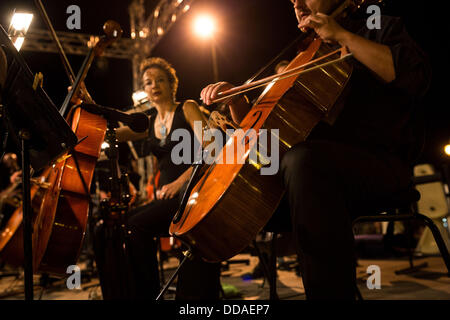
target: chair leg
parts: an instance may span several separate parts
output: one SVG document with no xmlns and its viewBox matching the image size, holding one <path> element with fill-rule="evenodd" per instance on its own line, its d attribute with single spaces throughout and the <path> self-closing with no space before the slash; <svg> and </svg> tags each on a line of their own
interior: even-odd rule
<svg viewBox="0 0 450 320">
<path fill-rule="evenodd" d="M 265 279 L 269 279 L 269 267 L 268 267 L 261 251 L 256 241 L 254 239 L 253 241 L 253 245 L 254 247 L 260 262 L 262 266 Z"/>
<path fill-rule="evenodd" d="M 271 242 L 271 253 L 269 259 L 270 268 L 269 266 L 270 274 L 270 300 L 279 300 L 279 298 L 277 294 L 277 275 L 276 260 L 277 254 L 276 249 L 277 233 L 273 233 L 273 236 Z"/>
<path fill-rule="evenodd" d="M 273 289 L 272 270 L 271 272 L 272 266 L 268 266 L 264 258 L 264 257 L 259 249 L 258 245 L 254 239 L 253 244 L 254 246 L 257 254 L 259 258 L 263 271 L 265 277 L 264 278 L 264 282 L 267 278 L 267 280 L 269 284 L 270 296 L 271 301 L 273 297 Z M 271 257 L 269 257 L 269 259 L 268 263 L 271 264 Z M 276 294 L 276 290 L 275 288 L 275 292 Z"/>
<path fill-rule="evenodd" d="M 409 264 L 409 268 L 394 271 L 396 272 L 394 273 L 398 275 L 403 274 L 410 274 L 418 271 L 423 268 L 426 268 L 428 265 L 427 261 L 419 265 L 414 265 L 414 251 L 415 251 L 412 244 L 413 236 L 413 231 L 412 220 L 407 220 L 408 225 L 407 234 L 408 248 Z"/>
<path fill-rule="evenodd" d="M 450 278 L 450 255 L 445 243 L 439 230 L 432 220 L 428 217 L 422 214 L 418 213 L 417 212 L 417 217 L 418 219 L 422 219 L 429 228 L 431 230 L 442 257 L 447 268 L 448 273 L 447 273 Z"/>
</svg>

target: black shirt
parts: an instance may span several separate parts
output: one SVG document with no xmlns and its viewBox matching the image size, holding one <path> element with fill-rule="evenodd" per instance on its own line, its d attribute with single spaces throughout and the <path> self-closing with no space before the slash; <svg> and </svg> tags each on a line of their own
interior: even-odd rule
<svg viewBox="0 0 450 320">
<path fill-rule="evenodd" d="M 420 105 L 420 100 L 425 94 L 430 84 L 431 78 L 431 68 L 427 57 L 408 34 L 400 18 L 381 16 L 381 29 L 369 30 L 366 25 L 366 20 L 349 21 L 343 26 L 348 30 L 370 40 L 386 45 L 391 49 L 396 75 L 395 80 L 390 83 L 385 83 L 371 71 L 355 59 L 351 58 L 354 68 L 344 99 L 344 107 L 333 126 L 322 123 L 316 127 L 310 138 L 325 138 L 367 148 L 386 151 L 400 157 L 409 164 L 414 160 L 421 143 L 420 117 L 418 116 Z"/>
<path fill-rule="evenodd" d="M 160 180 L 159 185 L 162 186 L 172 182 L 175 180 L 191 166 L 194 158 L 194 145 L 195 147 L 194 139 L 196 139 L 193 130 L 185 118 L 182 105 L 184 104 L 180 103 L 176 108 L 173 118 L 171 128 L 164 142 L 155 136 L 154 128 L 154 124 L 157 114 L 150 116 L 149 137 L 147 141 L 147 146 L 151 152 L 158 160 L 158 168 L 160 171 Z M 176 129 L 183 129 L 188 131 L 190 139 L 189 144 L 190 148 L 189 163 L 185 163 L 175 164 L 172 160 L 172 149 L 178 144 L 183 142 L 182 140 L 178 141 L 172 139 L 172 135 Z M 178 156 L 183 157 L 185 149 L 181 149 Z"/>
</svg>

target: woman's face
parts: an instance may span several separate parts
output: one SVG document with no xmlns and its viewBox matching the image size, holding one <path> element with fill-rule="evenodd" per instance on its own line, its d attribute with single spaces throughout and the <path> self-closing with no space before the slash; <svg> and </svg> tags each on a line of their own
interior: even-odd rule
<svg viewBox="0 0 450 320">
<path fill-rule="evenodd" d="M 155 67 L 151 67 L 144 72 L 143 76 L 143 80 L 144 90 L 147 94 L 151 102 L 158 103 L 165 102 L 173 100 L 172 87 L 170 83 L 167 75 L 164 71 L 159 68 Z"/>
</svg>

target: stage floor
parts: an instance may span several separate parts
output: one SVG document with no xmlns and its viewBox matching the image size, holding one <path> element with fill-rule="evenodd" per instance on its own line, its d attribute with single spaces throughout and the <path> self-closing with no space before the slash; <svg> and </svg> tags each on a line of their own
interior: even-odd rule
<svg viewBox="0 0 450 320">
<path fill-rule="evenodd" d="M 398 274 L 394 272 L 409 267 L 409 262 L 407 258 L 396 258 L 368 260 L 364 259 L 358 260 L 357 275 L 360 292 L 365 300 L 450 300 L 450 279 L 442 259 L 440 256 L 414 258 L 414 265 L 419 265 L 427 262 L 427 266 L 414 272 L 403 274 Z M 248 260 L 248 264 L 242 262 L 229 264 L 229 270 L 223 269 L 221 279 L 226 296 L 225 300 L 269 300 L 269 285 L 262 278 L 256 279 L 245 279 L 258 263 L 259 259 L 248 254 L 241 254 L 230 260 Z M 55 279 L 47 288 L 43 289 L 41 285 L 42 280 L 40 276 L 34 276 L 34 298 L 42 300 L 101 300 L 102 296 L 98 278 L 94 275 L 90 277 L 84 274 L 80 290 L 68 290 L 65 279 L 59 280 Z M 290 270 L 278 270 L 277 289 L 280 300 L 305 300 L 304 290 L 301 279 L 296 273 L 295 268 Z M 0 278 L 0 299 L 9 300 L 19 300 L 24 299 L 23 290 L 23 273 L 19 270 L 11 270 L 5 269 L 1 272 L 19 272 L 15 275 L 5 275 Z M 367 268 L 372 265 L 379 266 L 381 273 L 381 288 L 369 290 L 367 284 L 368 275 Z M 172 257 L 164 263 L 165 276 L 167 280 L 177 266 L 178 260 Z M 295 264 L 295 256 L 286 256 L 283 261 Z M 169 290 L 165 295 L 166 300 L 174 300 L 174 294 Z M 81 264 L 81 273 L 85 272 Z"/>
</svg>

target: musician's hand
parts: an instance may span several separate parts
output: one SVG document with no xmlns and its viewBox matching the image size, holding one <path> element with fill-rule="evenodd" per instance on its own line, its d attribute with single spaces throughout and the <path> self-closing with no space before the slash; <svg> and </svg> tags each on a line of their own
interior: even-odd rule
<svg viewBox="0 0 450 320">
<path fill-rule="evenodd" d="M 20 170 L 21 171 L 17 171 L 12 174 L 10 178 L 10 183 L 12 184 L 20 182 L 22 178 L 22 171 Z"/>
<path fill-rule="evenodd" d="M 327 42 L 339 41 L 341 34 L 346 31 L 346 30 L 339 25 L 331 16 L 326 15 L 322 13 L 312 13 L 306 18 L 301 20 L 298 26 L 299 29 L 310 28 L 314 29 L 321 39 Z"/>
<path fill-rule="evenodd" d="M 166 199 L 170 199 L 177 195 L 183 185 L 183 182 L 178 179 L 168 184 L 161 187 L 161 189 L 156 192 L 157 198 L 159 200 Z"/>
<path fill-rule="evenodd" d="M 219 82 L 217 83 L 208 85 L 208 86 L 204 88 L 201 92 L 201 99 L 205 105 L 211 105 L 213 100 L 217 98 L 218 93 L 229 90 L 230 89 L 234 87 L 232 84 L 225 82 Z"/>
<path fill-rule="evenodd" d="M 110 197 L 110 193 L 106 192 L 107 191 L 100 190 L 99 194 L 100 198 L 100 200 L 106 199 Z"/>
</svg>

